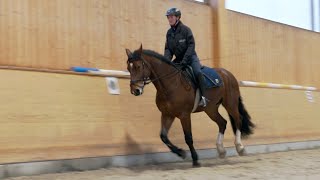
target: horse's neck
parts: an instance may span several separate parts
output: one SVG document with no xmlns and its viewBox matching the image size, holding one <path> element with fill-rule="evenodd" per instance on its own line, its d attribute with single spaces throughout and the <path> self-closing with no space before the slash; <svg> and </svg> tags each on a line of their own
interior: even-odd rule
<svg viewBox="0 0 320 180">
<path fill-rule="evenodd" d="M 174 67 L 166 63 L 156 59 L 152 58 L 149 57 L 147 61 L 151 66 L 152 71 L 150 79 L 158 79 L 152 82 L 157 90 L 157 91 L 168 92 L 169 92 L 175 89 L 179 85 L 180 81 L 178 78 L 180 77 L 177 69 Z"/>
</svg>

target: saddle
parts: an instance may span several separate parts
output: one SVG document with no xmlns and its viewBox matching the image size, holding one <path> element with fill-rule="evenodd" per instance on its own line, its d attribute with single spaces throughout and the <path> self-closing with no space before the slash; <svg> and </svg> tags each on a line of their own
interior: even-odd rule
<svg viewBox="0 0 320 180">
<path fill-rule="evenodd" d="M 219 87 L 223 85 L 223 82 L 220 76 L 215 70 L 214 68 L 210 68 L 206 66 L 202 66 L 201 68 L 201 72 L 203 73 L 205 81 L 205 87 L 208 89 L 216 87 Z M 188 66 L 183 69 L 183 73 L 191 83 L 194 89 L 197 89 L 198 87 L 199 83 L 193 71 L 192 67 L 188 65 Z"/>
<path fill-rule="evenodd" d="M 205 81 L 204 79 L 204 81 L 206 89 L 208 89 L 222 86 L 223 84 L 223 82 L 220 76 L 215 70 L 215 69 L 204 66 L 201 67 L 201 72 L 203 73 Z M 182 72 L 187 79 L 188 79 L 192 86 L 196 91 L 195 99 L 193 108 L 192 113 L 196 111 L 198 107 L 200 101 L 200 97 L 202 96 L 200 93 L 199 87 L 199 83 L 197 79 L 191 66 L 188 66 L 184 68 Z"/>
</svg>

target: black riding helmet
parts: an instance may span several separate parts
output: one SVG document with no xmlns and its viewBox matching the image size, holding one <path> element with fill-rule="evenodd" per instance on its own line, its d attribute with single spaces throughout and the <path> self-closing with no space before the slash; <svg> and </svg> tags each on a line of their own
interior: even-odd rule
<svg viewBox="0 0 320 180">
<path fill-rule="evenodd" d="M 166 15 L 166 16 L 173 15 L 181 18 L 181 11 L 177 8 L 171 8 L 167 10 Z"/>
</svg>

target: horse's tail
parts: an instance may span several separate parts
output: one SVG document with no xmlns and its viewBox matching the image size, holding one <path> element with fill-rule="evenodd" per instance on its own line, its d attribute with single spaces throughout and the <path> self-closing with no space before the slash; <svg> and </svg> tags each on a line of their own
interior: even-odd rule
<svg viewBox="0 0 320 180">
<path fill-rule="evenodd" d="M 240 122 L 241 126 L 240 132 L 241 130 L 241 136 L 244 138 L 248 137 L 249 135 L 253 134 L 253 128 L 256 126 L 251 122 L 251 118 L 244 106 L 243 102 L 241 97 L 239 97 L 238 109 L 239 111 L 241 123 Z M 236 129 L 236 127 L 234 118 L 229 114 L 230 119 L 232 126 L 234 134 L 236 134 L 237 127 Z"/>
</svg>

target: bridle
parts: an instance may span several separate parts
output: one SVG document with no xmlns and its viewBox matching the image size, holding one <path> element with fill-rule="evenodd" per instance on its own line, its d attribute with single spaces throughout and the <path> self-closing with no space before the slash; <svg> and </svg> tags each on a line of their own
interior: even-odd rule
<svg viewBox="0 0 320 180">
<path fill-rule="evenodd" d="M 149 69 L 153 74 L 156 74 L 150 66 L 146 65 L 147 64 L 143 57 L 140 57 L 142 62 L 143 79 L 134 80 L 130 80 L 130 85 L 134 85 L 138 87 L 142 88 L 146 85 L 151 83 L 163 79 L 161 78 L 165 78 L 173 76 L 181 72 L 181 70 L 177 68 L 176 67 L 176 71 L 163 75 L 159 77 L 157 77 L 153 79 L 151 79 L 145 75 L 145 67 Z M 137 59 L 129 58 L 127 62 L 128 63 L 132 63 L 133 61 L 137 61 L 140 59 Z M 136 85 L 137 82 L 141 82 L 141 81 L 143 82 L 143 86 Z"/>
</svg>

